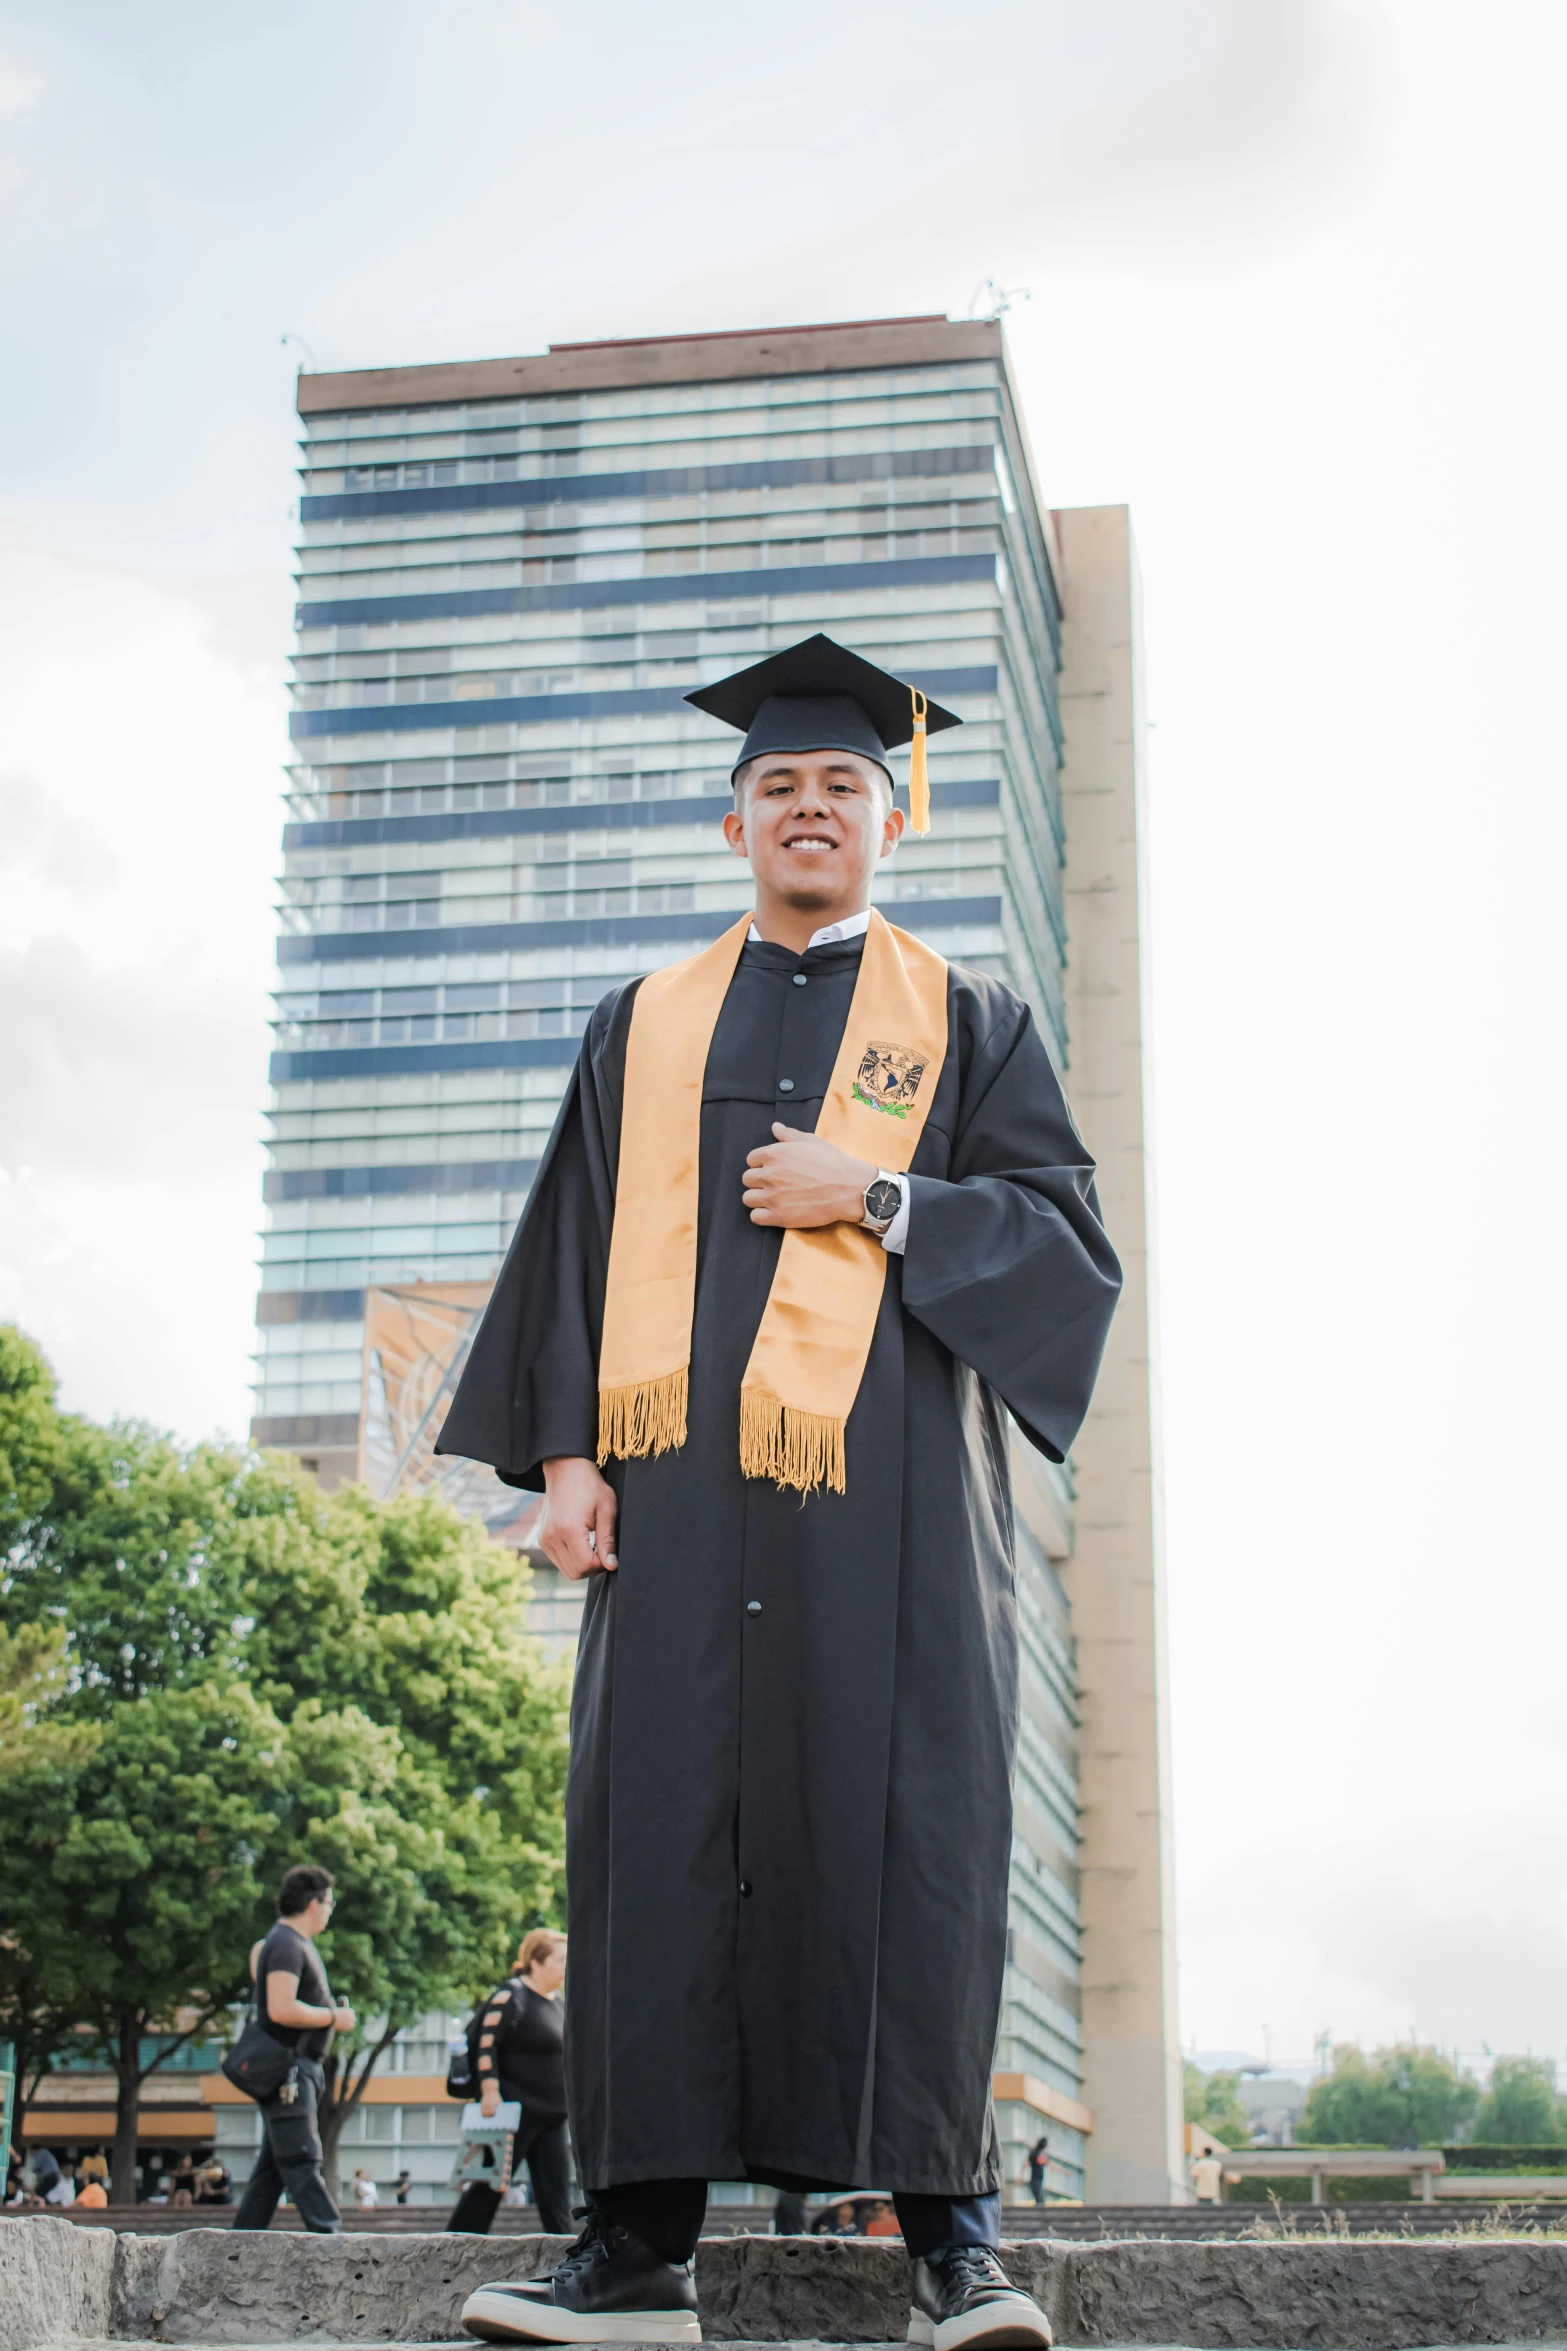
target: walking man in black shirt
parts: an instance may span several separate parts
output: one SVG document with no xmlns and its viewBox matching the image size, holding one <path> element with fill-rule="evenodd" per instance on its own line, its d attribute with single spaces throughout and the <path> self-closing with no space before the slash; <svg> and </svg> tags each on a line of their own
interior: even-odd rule
<svg viewBox="0 0 1567 2351">
<path fill-rule="evenodd" d="M 333 2001 L 314 1941 L 330 1922 L 334 1899 L 332 1874 L 315 1865 L 299 1865 L 286 1872 L 279 1891 L 277 1924 L 251 1952 L 251 1972 L 257 1988 L 257 2018 L 267 2033 L 295 2053 L 295 2062 L 276 2094 L 258 2102 L 265 2140 L 232 2226 L 239 2229 L 267 2229 L 281 2194 L 286 2190 L 308 2231 L 335 2234 L 341 2217 L 326 2188 L 322 2172 L 323 2152 L 316 2115 L 326 2080 L 321 2062 L 333 2032 L 353 2029 L 354 2011 Z"/>
</svg>

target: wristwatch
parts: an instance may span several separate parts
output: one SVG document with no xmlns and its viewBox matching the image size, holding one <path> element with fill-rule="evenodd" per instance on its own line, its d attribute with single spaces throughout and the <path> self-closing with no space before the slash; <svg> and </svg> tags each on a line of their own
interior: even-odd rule
<svg viewBox="0 0 1567 2351">
<path fill-rule="evenodd" d="M 879 1235 L 885 1234 L 895 1219 L 902 1204 L 902 1187 L 898 1178 L 878 1168 L 876 1176 L 864 1189 L 862 1227 Z"/>
</svg>

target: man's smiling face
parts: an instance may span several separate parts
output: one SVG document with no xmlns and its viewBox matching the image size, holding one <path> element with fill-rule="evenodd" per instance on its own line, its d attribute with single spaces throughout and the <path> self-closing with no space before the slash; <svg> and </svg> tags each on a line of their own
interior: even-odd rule
<svg viewBox="0 0 1567 2351">
<path fill-rule="evenodd" d="M 765 754 L 750 762 L 737 779 L 735 811 L 724 818 L 724 833 L 732 849 L 752 864 L 760 906 L 769 898 L 796 911 L 833 919 L 866 906 L 875 865 L 895 847 L 904 825 L 903 813 L 893 806 L 889 778 L 875 762 L 847 751 L 827 750 L 818 752 Z"/>
</svg>

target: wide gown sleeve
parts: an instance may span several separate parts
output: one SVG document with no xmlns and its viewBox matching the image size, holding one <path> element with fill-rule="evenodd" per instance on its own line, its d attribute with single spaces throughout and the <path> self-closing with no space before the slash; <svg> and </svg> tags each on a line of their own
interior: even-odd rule
<svg viewBox="0 0 1567 2351">
<path fill-rule="evenodd" d="M 902 1303 L 945 1347 L 996 1389 L 1031 1442 L 1052 1460 L 1063 1460 L 1086 1412 L 1121 1285 L 1120 1267 L 1100 1219 L 1092 1161 L 1076 1131 L 1055 1072 L 1027 1007 L 1014 1000 L 974 1053 L 964 1076 L 953 1152 L 946 1180 L 912 1173 L 909 1227 L 902 1276 Z"/>
<path fill-rule="evenodd" d="M 491 1463 L 505 1484 L 543 1491 L 542 1463 L 558 1455 L 594 1457 L 598 1443 L 597 1371 L 613 1208 L 628 991 L 601 1004 L 590 1026 L 522 1217 L 465 1366 L 435 1450 Z"/>
</svg>

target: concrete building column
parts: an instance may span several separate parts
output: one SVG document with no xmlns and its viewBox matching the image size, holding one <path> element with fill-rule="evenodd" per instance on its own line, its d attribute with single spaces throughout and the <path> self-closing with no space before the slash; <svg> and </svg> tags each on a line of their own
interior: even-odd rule
<svg viewBox="0 0 1567 2351">
<path fill-rule="evenodd" d="M 1088 2146 L 1086 2199 L 1096 2203 L 1186 2202 L 1176 1978 L 1167 1663 L 1159 1441 L 1151 1131 L 1148 1091 L 1147 840 L 1138 574 L 1128 509 L 1116 505 L 1057 513 L 1065 612 L 1062 697 L 1071 1102 L 1099 1170 L 1101 1204 L 1125 1273 L 1125 1288 L 1092 1407 L 1075 1450 L 1077 1540 L 1062 1575 L 1071 1597 L 1081 1706 L 1080 1777 L 1085 2101 L 1097 2118 Z"/>
</svg>

